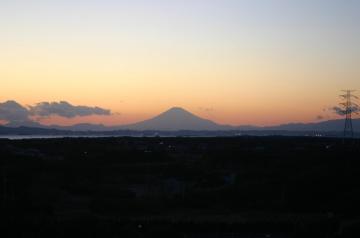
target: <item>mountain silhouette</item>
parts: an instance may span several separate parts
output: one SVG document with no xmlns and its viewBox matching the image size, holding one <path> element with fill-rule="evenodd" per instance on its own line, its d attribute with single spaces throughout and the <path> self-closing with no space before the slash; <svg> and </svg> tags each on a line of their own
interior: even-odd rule
<svg viewBox="0 0 360 238">
<path fill-rule="evenodd" d="M 50 125 L 49 127 L 55 129 L 61 130 L 78 131 L 108 131 L 115 130 L 117 129 L 113 127 L 109 127 L 102 124 L 101 124 L 82 123 L 69 126 Z"/>
<path fill-rule="evenodd" d="M 119 127 L 119 129 L 140 130 L 159 130 L 166 131 L 189 130 L 227 130 L 232 128 L 231 126 L 221 125 L 209 120 L 202 118 L 191 113 L 180 107 L 174 107 L 170 109 L 153 118 L 140 122 L 133 124 Z"/>
<path fill-rule="evenodd" d="M 5 126 L 9 128 L 20 128 L 19 131 L 24 130 L 19 127 L 50 129 L 84 132 L 99 132 L 103 131 L 105 132 L 121 130 L 146 131 L 146 130 L 157 131 L 179 131 L 183 130 L 190 131 L 252 131 L 282 131 L 305 132 L 342 132 L 344 127 L 344 119 L 315 122 L 313 123 L 292 123 L 273 126 L 264 126 L 264 127 L 248 125 L 244 126 L 234 126 L 218 124 L 210 120 L 202 118 L 180 107 L 174 107 L 156 116 L 147 120 L 128 125 L 110 126 L 106 126 L 102 124 L 91 124 L 85 123 L 66 126 L 53 125 L 49 126 L 43 125 L 36 122 L 28 121 L 23 122 L 6 124 Z M 353 122 L 354 131 L 359 132 L 360 130 L 360 119 L 354 119 Z"/>
</svg>

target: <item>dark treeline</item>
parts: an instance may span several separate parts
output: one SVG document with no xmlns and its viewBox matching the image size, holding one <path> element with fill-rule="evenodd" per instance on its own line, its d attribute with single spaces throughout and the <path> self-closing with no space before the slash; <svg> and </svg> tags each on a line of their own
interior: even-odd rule
<svg viewBox="0 0 360 238">
<path fill-rule="evenodd" d="M 81 138 L 18 140 L 0 140 L 0 175 L 1 229 L 2 237 L 208 237 L 360 237 L 360 141 L 344 141 L 334 138 L 286 137 L 187 138 L 138 138 L 124 137 L 120 138 Z"/>
</svg>

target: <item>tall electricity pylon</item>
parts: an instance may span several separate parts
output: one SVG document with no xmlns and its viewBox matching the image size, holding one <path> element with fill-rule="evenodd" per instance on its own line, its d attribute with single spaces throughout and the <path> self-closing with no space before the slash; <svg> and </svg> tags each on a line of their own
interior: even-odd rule
<svg viewBox="0 0 360 238">
<path fill-rule="evenodd" d="M 359 98 L 352 94 L 356 91 L 354 90 L 344 90 L 342 91 L 346 93 L 342 95 L 339 96 L 343 98 L 343 102 L 339 104 L 343 107 L 342 112 L 345 116 L 344 139 L 345 138 L 352 138 L 354 137 L 354 133 L 352 120 L 352 116 L 354 113 L 357 114 L 359 108 L 360 107 L 351 100 L 353 99 L 357 99 Z"/>
</svg>

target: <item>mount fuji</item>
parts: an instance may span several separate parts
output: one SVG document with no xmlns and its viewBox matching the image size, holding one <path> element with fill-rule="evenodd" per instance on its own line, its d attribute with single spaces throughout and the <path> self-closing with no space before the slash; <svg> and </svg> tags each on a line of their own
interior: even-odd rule
<svg viewBox="0 0 360 238">
<path fill-rule="evenodd" d="M 191 130 L 229 130 L 233 128 L 232 126 L 222 125 L 216 123 L 210 120 L 204 119 L 189 112 L 182 108 L 178 107 L 174 107 L 170 109 L 153 118 L 140 122 L 124 126 L 118 127 L 118 129 L 139 130 L 153 130 L 168 131 Z"/>
</svg>

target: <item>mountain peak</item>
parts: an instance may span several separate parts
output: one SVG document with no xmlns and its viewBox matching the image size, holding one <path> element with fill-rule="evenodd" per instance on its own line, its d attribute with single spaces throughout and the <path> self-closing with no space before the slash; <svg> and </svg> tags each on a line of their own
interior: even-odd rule
<svg viewBox="0 0 360 238">
<path fill-rule="evenodd" d="M 196 119 L 194 118 L 200 119 L 199 117 L 184 109 L 185 108 L 177 107 L 173 107 L 162 113 L 156 117 L 154 118 L 160 118 L 172 121 L 173 120 L 181 120 Z"/>
<path fill-rule="evenodd" d="M 155 117 L 144 121 L 123 127 L 123 128 L 139 130 L 166 130 L 170 131 L 177 130 L 220 130 L 224 128 L 224 126 L 215 123 L 209 120 L 200 117 L 180 107 L 173 107 Z"/>
<path fill-rule="evenodd" d="M 190 113 L 188 111 L 181 107 L 173 107 L 169 109 L 165 112 L 174 112 L 181 113 L 179 112 L 183 113 L 185 113 L 183 112 Z"/>
</svg>

